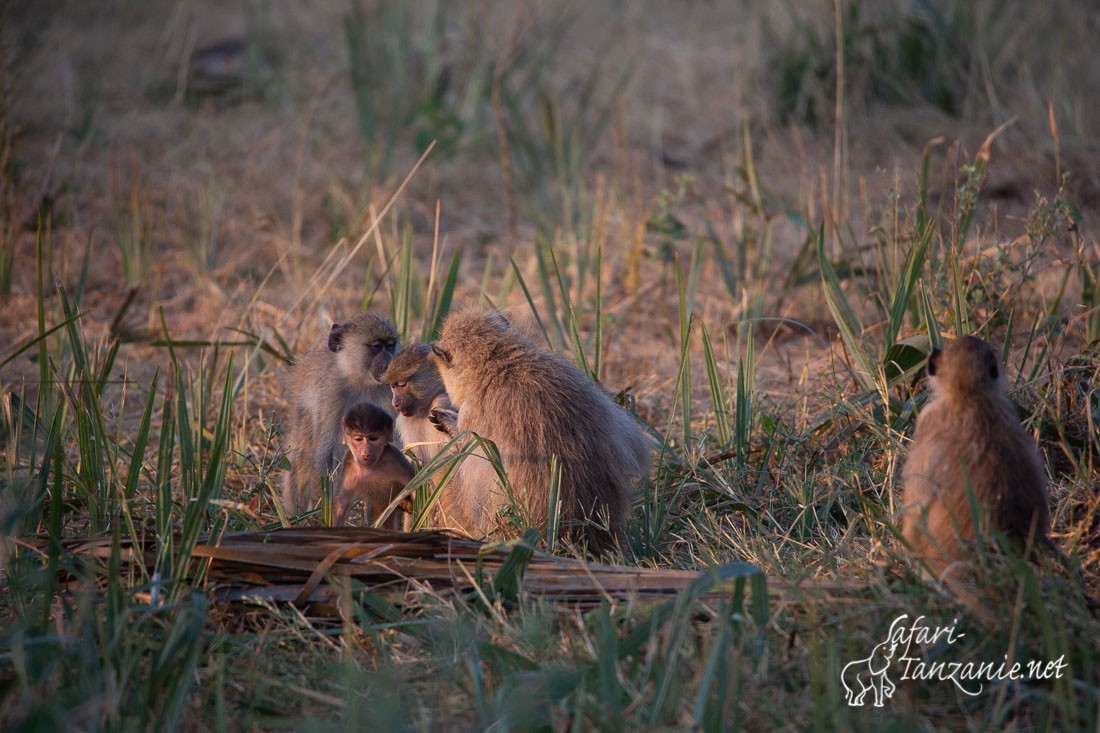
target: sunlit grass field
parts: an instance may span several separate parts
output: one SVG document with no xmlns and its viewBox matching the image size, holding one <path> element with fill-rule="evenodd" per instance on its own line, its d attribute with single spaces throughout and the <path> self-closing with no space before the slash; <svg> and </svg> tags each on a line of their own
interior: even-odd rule
<svg viewBox="0 0 1100 733">
<path fill-rule="evenodd" d="M 1096 730 L 1100 723 L 1100 626 L 1086 595 L 1100 593 L 1100 252 L 1095 231 L 1100 190 L 1098 22 L 1087 1 L 807 3 L 328 2 L 324 4 L 17 1 L 0 7 L 0 728 L 7 730 Z M 656 442 L 654 472 L 637 496 L 619 549 L 598 559 L 535 535 L 462 554 L 463 575 L 382 585 L 316 570 L 330 604 L 225 600 L 234 581 L 275 589 L 276 571 L 257 565 L 216 572 L 208 549 L 239 532 L 318 527 L 331 509 L 291 517 L 280 502 L 290 365 L 341 317 L 362 308 L 388 316 L 406 343 L 432 340 L 446 311 L 459 304 L 489 304 L 530 322 L 547 347 L 566 355 L 639 417 Z M 909 559 L 899 533 L 900 473 L 921 403 L 924 358 L 945 337 L 978 333 L 1000 352 L 1021 419 L 1046 460 L 1053 541 L 1069 562 L 985 554 L 976 563 L 997 623 L 981 624 Z M 849 663 L 869 659 L 900 628 L 913 631 L 890 662 L 887 700 L 848 704 Z M 669 580 L 660 594 L 593 586 L 595 561 Z M 422 518 L 432 486 L 416 489 Z M 967 677 L 981 663 L 1004 668 Z"/>
</svg>

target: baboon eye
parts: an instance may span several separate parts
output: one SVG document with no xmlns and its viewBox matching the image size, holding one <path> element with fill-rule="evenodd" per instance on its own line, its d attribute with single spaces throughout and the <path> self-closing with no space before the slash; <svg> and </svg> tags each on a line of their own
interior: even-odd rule
<svg viewBox="0 0 1100 733">
<path fill-rule="evenodd" d="M 392 386 L 399 388 L 405 388 L 407 385 L 407 381 L 398 381 L 400 382 L 395 382 Z"/>
</svg>

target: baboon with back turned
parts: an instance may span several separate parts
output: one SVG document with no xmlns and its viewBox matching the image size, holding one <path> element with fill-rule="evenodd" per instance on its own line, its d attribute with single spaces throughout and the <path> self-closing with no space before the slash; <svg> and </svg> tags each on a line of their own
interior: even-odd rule
<svg viewBox="0 0 1100 733">
<path fill-rule="evenodd" d="M 596 552 L 610 547 L 624 528 L 634 487 L 649 476 L 651 448 L 639 426 L 596 384 L 565 358 L 537 347 L 498 312 L 474 307 L 451 313 L 444 322 L 439 340 L 432 349 L 447 392 L 458 409 L 457 430 L 469 430 L 497 444 L 505 473 L 534 526 L 546 531 L 548 523 L 551 459 L 556 456 L 560 466 L 560 515 L 562 532 Z M 464 462 L 453 491 L 446 492 L 440 504 L 468 531 L 487 535 L 497 527 L 499 510 L 509 502 L 489 462 L 475 454 Z"/>
<path fill-rule="evenodd" d="M 1049 516 L 1043 464 L 1033 440 L 1022 427 L 1013 404 L 1006 394 L 1006 385 L 997 356 L 988 344 L 973 335 L 950 340 L 930 355 L 927 368 L 934 392 L 919 414 L 913 440 L 903 470 L 903 535 L 919 558 L 969 606 L 981 613 L 967 587 L 965 562 L 975 557 L 974 542 L 978 536 L 1001 535 L 1021 548 L 1048 544 Z"/>
</svg>

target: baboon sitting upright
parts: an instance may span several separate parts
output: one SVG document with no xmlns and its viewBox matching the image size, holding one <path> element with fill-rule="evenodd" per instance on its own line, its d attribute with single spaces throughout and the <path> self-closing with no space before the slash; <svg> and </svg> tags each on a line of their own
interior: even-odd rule
<svg viewBox="0 0 1100 733">
<path fill-rule="evenodd" d="M 934 349 L 927 364 L 933 390 L 931 398 L 919 414 L 913 439 L 902 473 L 904 488 L 902 521 L 903 535 L 915 553 L 970 608 L 987 620 L 991 616 L 973 593 L 967 562 L 977 556 L 973 545 L 978 535 L 987 538 L 997 533 L 1022 548 L 1050 544 L 1048 537 L 1049 517 L 1043 464 L 1034 442 L 1021 425 L 1014 405 L 1007 395 L 1005 382 L 995 351 L 978 337 L 968 336 L 947 341 L 942 349 Z"/>
<path fill-rule="evenodd" d="M 394 420 L 381 407 L 368 403 L 359 403 L 350 410 L 343 420 L 343 432 L 347 455 L 338 473 L 338 483 L 334 496 L 334 523 L 339 526 L 345 522 L 349 509 L 358 501 L 363 501 L 368 522 L 374 523 L 381 514 L 397 497 L 414 475 L 413 467 L 405 456 L 392 444 Z M 391 529 L 405 529 L 406 506 L 393 512 L 384 526 Z"/>
<path fill-rule="evenodd" d="M 497 311 L 469 308 L 448 315 L 433 351 L 447 392 L 458 409 L 457 430 L 473 432 L 496 443 L 508 479 L 534 526 L 546 531 L 548 525 L 551 461 L 555 456 L 560 466 L 560 512 L 562 532 L 598 552 L 610 546 L 624 528 L 633 488 L 648 476 L 652 451 L 647 438 L 631 417 L 611 401 L 607 393 L 565 358 L 535 346 Z M 474 454 L 464 462 L 457 484 L 441 501 L 444 513 L 469 532 L 487 534 L 497 528 L 499 510 L 509 502 L 494 470 L 484 458 Z"/>
<path fill-rule="evenodd" d="M 283 497 L 288 511 L 298 513 L 308 510 L 321 494 L 325 478 L 330 478 L 346 453 L 343 443 L 343 418 L 356 403 L 368 402 L 389 407 L 390 389 L 382 377 L 396 350 L 398 335 L 389 320 L 367 313 L 359 313 L 347 321 L 333 325 L 325 341 L 304 354 L 292 370 L 290 379 L 291 405 L 288 439 L 288 452 L 292 467 L 285 479 Z"/>
</svg>

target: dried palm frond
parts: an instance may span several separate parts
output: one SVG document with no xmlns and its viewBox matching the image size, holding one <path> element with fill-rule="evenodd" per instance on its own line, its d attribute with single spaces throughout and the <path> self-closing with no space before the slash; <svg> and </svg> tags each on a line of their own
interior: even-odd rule
<svg viewBox="0 0 1100 733">
<path fill-rule="evenodd" d="M 225 602 L 293 603 L 300 606 L 332 603 L 348 584 L 343 579 L 352 579 L 399 607 L 413 606 L 418 592 L 428 590 L 437 595 L 473 593 L 487 600 L 514 597 L 519 592 L 582 608 L 610 602 L 668 599 L 701 577 L 700 571 L 619 566 L 553 556 L 534 549 L 534 535 L 510 542 L 487 544 L 443 531 L 402 532 L 372 528 L 326 527 L 230 533 L 205 540 L 193 549 L 194 584 L 208 589 L 214 599 Z M 771 579 L 767 581 L 768 593 L 786 598 L 860 594 L 866 586 L 836 582 L 807 581 L 802 583 Z M 157 547 L 152 536 L 146 542 L 119 539 L 119 559 L 123 568 L 139 564 L 147 575 L 154 571 Z M 112 537 L 68 541 L 61 544 L 72 555 L 108 560 L 114 550 Z M 714 575 L 717 583 L 711 592 L 720 592 L 730 578 L 759 575 L 759 571 L 746 563 L 737 563 Z M 45 552 L 46 538 L 29 544 Z"/>
</svg>

